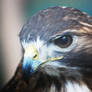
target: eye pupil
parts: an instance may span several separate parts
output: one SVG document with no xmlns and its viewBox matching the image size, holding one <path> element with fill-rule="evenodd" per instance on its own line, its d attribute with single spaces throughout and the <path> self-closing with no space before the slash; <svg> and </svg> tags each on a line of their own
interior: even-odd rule
<svg viewBox="0 0 92 92">
<path fill-rule="evenodd" d="M 65 35 L 59 38 L 54 41 L 55 44 L 62 48 L 66 48 L 71 45 L 72 41 L 72 37 L 69 35 Z"/>
<path fill-rule="evenodd" d="M 66 43 L 67 45 L 68 40 L 66 36 L 62 36 L 64 37 L 61 37 L 61 44 L 65 45 Z"/>
</svg>

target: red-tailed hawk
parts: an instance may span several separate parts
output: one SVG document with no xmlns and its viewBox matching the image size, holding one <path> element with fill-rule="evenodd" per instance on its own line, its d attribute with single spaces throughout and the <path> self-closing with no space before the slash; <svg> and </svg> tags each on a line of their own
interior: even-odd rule
<svg viewBox="0 0 92 92">
<path fill-rule="evenodd" d="M 50 7 L 39 12 L 32 16 L 29 20 L 23 27 L 19 35 L 21 44 L 23 48 L 23 57 L 17 69 L 15 74 L 11 80 L 9 82 L 2 90 L 2 92 L 92 92 L 92 17 L 85 13 L 73 8 L 67 7 L 69 8 L 63 7 Z"/>
</svg>

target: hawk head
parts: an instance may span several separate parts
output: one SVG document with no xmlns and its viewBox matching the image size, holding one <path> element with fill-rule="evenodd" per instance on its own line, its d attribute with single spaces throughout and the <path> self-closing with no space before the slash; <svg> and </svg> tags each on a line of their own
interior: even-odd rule
<svg viewBox="0 0 92 92">
<path fill-rule="evenodd" d="M 29 19 L 29 20 L 24 26 L 20 33 L 20 41 L 22 45 L 23 49 L 22 71 L 24 78 L 24 79 L 29 80 L 32 76 L 36 74 L 35 78 L 37 79 L 37 83 L 39 87 L 41 86 L 45 91 L 45 88 L 49 87 L 50 89 L 51 90 L 55 88 L 55 89 L 60 90 L 65 90 L 63 89 L 69 90 L 69 86 L 71 90 L 74 90 L 73 87 L 71 89 L 71 85 L 76 86 L 76 90 L 78 88 L 82 91 L 75 91 L 78 92 L 90 92 L 89 89 L 92 89 L 92 17 L 85 13 L 73 8 L 59 7 L 51 7 L 47 9 L 45 9 L 37 13 Z M 74 92 L 72 91 L 67 91 L 68 92 Z M 66 92 L 66 91 L 62 91 L 62 92 Z M 55 92 L 54 91 L 50 91 L 53 92 Z"/>
</svg>

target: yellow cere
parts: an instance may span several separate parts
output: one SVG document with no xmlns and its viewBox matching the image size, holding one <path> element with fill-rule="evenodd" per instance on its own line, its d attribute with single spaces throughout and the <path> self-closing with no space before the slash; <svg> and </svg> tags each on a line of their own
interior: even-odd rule
<svg viewBox="0 0 92 92">
<path fill-rule="evenodd" d="M 30 45 L 26 48 L 25 53 L 26 54 L 31 54 L 29 55 L 32 59 L 37 60 L 38 58 L 38 53 L 36 49 L 33 45 Z"/>
</svg>

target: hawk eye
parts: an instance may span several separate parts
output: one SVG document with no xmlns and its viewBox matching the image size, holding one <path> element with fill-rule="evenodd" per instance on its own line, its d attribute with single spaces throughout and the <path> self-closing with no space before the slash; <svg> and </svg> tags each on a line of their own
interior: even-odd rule
<svg viewBox="0 0 92 92">
<path fill-rule="evenodd" d="M 61 37 L 54 40 L 54 44 L 55 44 L 62 48 L 66 48 L 71 45 L 73 40 L 71 35 L 65 35 Z"/>
</svg>

